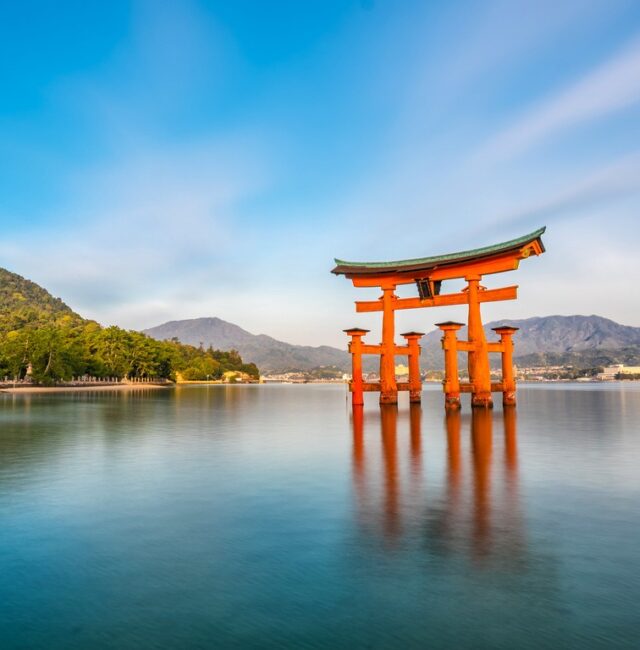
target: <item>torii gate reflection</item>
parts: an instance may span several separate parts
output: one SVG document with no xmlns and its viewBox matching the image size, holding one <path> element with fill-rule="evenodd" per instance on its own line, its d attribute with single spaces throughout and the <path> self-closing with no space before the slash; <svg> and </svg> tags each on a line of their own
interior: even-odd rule
<svg viewBox="0 0 640 650">
<path fill-rule="evenodd" d="M 353 476 L 358 518 L 364 528 L 377 530 L 387 546 L 395 546 L 410 530 L 424 529 L 429 547 L 437 552 L 464 552 L 477 562 L 499 555 L 501 560 L 521 553 L 524 547 L 521 516 L 518 497 L 517 416 L 514 409 L 506 409 L 495 417 L 502 421 L 504 458 L 502 475 L 498 476 L 495 470 L 492 411 L 475 409 L 469 418 L 463 418 L 459 410 L 447 412 L 444 422 L 446 433 L 446 463 L 444 489 L 440 494 L 431 491 L 423 473 L 423 444 L 421 426 L 421 405 L 413 404 L 409 414 L 408 454 L 403 454 L 398 441 L 398 411 L 396 405 L 385 405 L 379 418 L 380 430 L 379 452 L 375 452 L 376 447 L 365 443 L 365 415 L 363 407 L 354 408 L 352 417 L 353 437 Z M 467 447 L 462 439 L 463 420 L 469 424 L 470 440 Z M 470 451 L 467 460 L 463 456 L 463 449 Z"/>
</svg>

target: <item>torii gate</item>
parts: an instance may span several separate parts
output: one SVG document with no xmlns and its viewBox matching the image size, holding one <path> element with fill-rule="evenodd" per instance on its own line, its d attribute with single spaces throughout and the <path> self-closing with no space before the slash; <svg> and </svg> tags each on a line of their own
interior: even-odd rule
<svg viewBox="0 0 640 650">
<path fill-rule="evenodd" d="M 468 304 L 468 341 L 458 340 L 456 333 L 464 324 L 449 321 L 436 324 L 443 332 L 442 343 L 445 355 L 445 377 L 443 385 L 446 408 L 460 408 L 460 392 L 472 392 L 472 407 L 492 407 L 492 392 L 503 392 L 503 404 L 515 404 L 515 385 L 512 360 L 512 334 L 518 329 L 511 327 L 493 328 L 501 338 L 496 342 L 487 342 L 481 319 L 480 303 L 517 299 L 517 285 L 489 290 L 479 284 L 483 276 L 517 269 L 521 260 L 545 252 L 541 237 L 545 231 L 544 227 L 524 236 L 494 245 L 472 250 L 424 258 L 387 262 L 349 262 L 337 259 L 332 273 L 346 276 L 357 287 L 380 287 L 382 296 L 376 301 L 356 301 L 356 312 L 382 312 L 382 342 L 378 345 L 364 344 L 363 337 L 369 330 L 354 328 L 345 331 L 351 338 L 349 349 L 352 356 L 352 379 L 350 383 L 353 405 L 363 404 L 363 391 L 380 391 L 380 404 L 397 403 L 398 390 L 409 390 L 411 402 L 420 402 L 421 384 L 419 365 L 419 339 L 424 335 L 419 332 L 403 333 L 407 345 L 395 345 L 395 310 Z M 364 383 L 362 373 L 362 354 L 380 354 L 380 383 Z M 491 384 L 488 352 L 500 352 L 502 356 L 502 382 Z M 409 360 L 409 383 L 397 383 L 395 375 L 395 355 L 407 355 Z M 459 382 L 457 351 L 468 352 L 469 384 Z M 441 294 L 442 282 L 457 278 L 465 279 L 467 285 L 460 293 Z M 393 293 L 398 285 L 416 283 L 419 297 L 399 298 Z"/>
</svg>

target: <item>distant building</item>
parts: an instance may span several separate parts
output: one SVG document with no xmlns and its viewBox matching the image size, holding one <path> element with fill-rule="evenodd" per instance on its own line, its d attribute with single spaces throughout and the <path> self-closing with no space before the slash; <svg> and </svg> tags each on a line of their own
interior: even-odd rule
<svg viewBox="0 0 640 650">
<path fill-rule="evenodd" d="M 401 376 L 408 375 L 409 373 L 409 369 L 407 365 L 401 364 L 397 364 L 395 367 L 395 372 L 396 376 Z"/>
<path fill-rule="evenodd" d="M 616 364 L 616 365 L 605 367 L 602 373 L 597 374 L 597 379 L 605 381 L 615 380 L 617 375 L 640 375 L 640 366 L 624 366 L 624 364 Z"/>
</svg>

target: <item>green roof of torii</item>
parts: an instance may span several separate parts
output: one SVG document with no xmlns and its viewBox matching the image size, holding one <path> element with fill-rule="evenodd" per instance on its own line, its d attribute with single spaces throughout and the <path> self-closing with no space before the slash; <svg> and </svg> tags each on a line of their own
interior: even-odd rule
<svg viewBox="0 0 640 650">
<path fill-rule="evenodd" d="M 335 258 L 336 267 L 331 272 L 335 274 L 398 272 L 420 269 L 452 264 L 467 260 L 487 257 L 519 248 L 540 238 L 547 228 L 543 227 L 531 233 L 505 242 L 471 250 L 428 257 L 386 262 L 351 262 Z"/>
</svg>

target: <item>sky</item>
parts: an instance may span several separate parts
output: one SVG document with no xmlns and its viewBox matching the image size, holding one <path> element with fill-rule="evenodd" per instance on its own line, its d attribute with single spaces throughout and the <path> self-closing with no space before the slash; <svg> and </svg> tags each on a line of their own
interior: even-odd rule
<svg viewBox="0 0 640 650">
<path fill-rule="evenodd" d="M 420 257 L 493 244 L 547 226 L 545 255 L 523 261 L 518 272 L 486 277 L 486 287 L 519 284 L 519 300 L 483 306 L 485 320 L 563 314 L 597 314 L 640 327 L 640 4 L 636 0 L 438 1 L 411 0 L 199 1 L 36 1 L 0 2 L 0 265 L 42 285 L 87 318 L 136 330 L 177 319 L 214 316 L 292 343 L 345 345 L 344 327 L 361 326 L 378 333 L 379 314 L 355 314 L 353 301 L 378 297 L 374 290 L 355 289 L 348 280 L 330 274 L 334 258 L 374 261 Z M 459 307 L 407 311 L 398 314 L 398 327 L 430 331 L 436 321 L 465 318 Z"/>
</svg>

